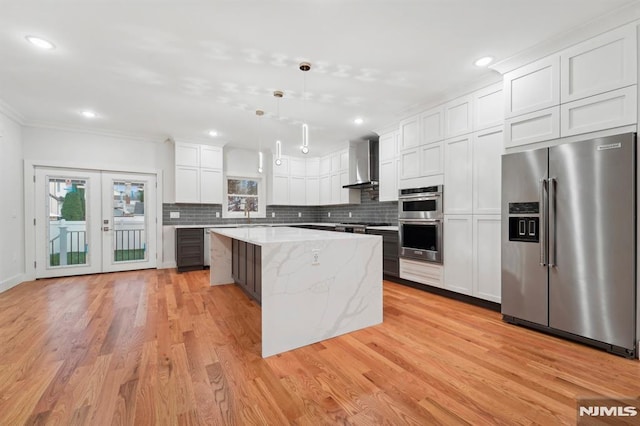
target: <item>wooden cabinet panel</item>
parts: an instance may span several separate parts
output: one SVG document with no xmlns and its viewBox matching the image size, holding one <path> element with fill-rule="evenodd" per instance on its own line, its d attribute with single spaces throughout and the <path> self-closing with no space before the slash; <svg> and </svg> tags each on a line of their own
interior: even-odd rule
<svg viewBox="0 0 640 426">
<path fill-rule="evenodd" d="M 443 287 L 443 266 L 436 264 L 401 258 L 399 260 L 399 274 L 401 278 L 435 287 Z"/>
<path fill-rule="evenodd" d="M 471 135 L 467 136 L 451 139 L 445 141 L 445 156 L 444 183 L 445 187 L 444 204 L 444 210 L 445 214 L 472 214 L 472 158 Z"/>
<path fill-rule="evenodd" d="M 472 144 L 473 148 L 473 214 L 500 214 L 501 210 L 501 159 L 504 149 L 504 137 L 503 126 L 475 133 Z"/>
<path fill-rule="evenodd" d="M 559 105 L 560 97 L 559 91 L 560 77 L 560 59 L 558 55 L 553 55 L 507 73 L 504 75 L 505 117 L 509 118 Z"/>
<path fill-rule="evenodd" d="M 514 118 L 510 118 L 505 121 L 505 144 L 506 148 L 514 147 L 547 140 L 555 139 L 560 137 L 560 107 L 557 106 L 547 109 L 519 116 Z"/>
<path fill-rule="evenodd" d="M 561 102 L 565 103 L 624 87 L 637 83 L 637 35 L 636 24 L 633 23 L 593 38 L 563 51 L 561 55 Z"/>
<path fill-rule="evenodd" d="M 444 268 L 444 287 L 452 291 L 469 295 L 472 295 L 472 271 L 473 252 L 472 215 L 446 215 L 445 217 L 443 234 L 444 238 L 443 244 L 444 248 L 443 262 Z"/>
<path fill-rule="evenodd" d="M 625 88 L 589 97 L 561 105 L 561 124 L 560 135 L 563 137 L 628 125 L 637 124 L 637 86 L 633 85 Z"/>
<path fill-rule="evenodd" d="M 473 295 L 476 297 L 499 303 L 501 299 L 501 217 L 498 215 L 479 215 L 473 217 Z"/>
<path fill-rule="evenodd" d="M 204 268 L 204 228 L 176 228 L 176 264 L 178 272 L 190 271 Z"/>
<path fill-rule="evenodd" d="M 237 282 L 241 287 L 246 288 L 246 276 L 247 254 L 247 243 L 242 241 L 238 241 L 238 277 Z"/>
<path fill-rule="evenodd" d="M 382 236 L 383 240 L 383 274 L 398 277 L 399 275 L 399 236 L 397 231 L 376 230 L 368 229 L 367 232 L 369 234 Z"/>
</svg>

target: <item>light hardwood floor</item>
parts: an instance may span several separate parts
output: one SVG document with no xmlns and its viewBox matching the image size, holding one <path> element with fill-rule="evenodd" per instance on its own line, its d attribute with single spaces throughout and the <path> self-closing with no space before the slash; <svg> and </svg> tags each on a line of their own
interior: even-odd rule
<svg viewBox="0 0 640 426">
<path fill-rule="evenodd" d="M 260 308 L 233 285 L 209 287 L 207 271 L 178 274 L 173 270 L 148 270 L 27 282 L 0 295 L 0 425 L 37 424 L 128 425 L 179 424 L 236 425 L 403 424 L 573 424 L 576 420 L 576 396 L 637 397 L 640 393 L 640 362 L 617 357 L 592 348 L 503 323 L 498 313 L 385 281 L 384 286 L 384 324 L 265 359 L 260 358 Z"/>
</svg>

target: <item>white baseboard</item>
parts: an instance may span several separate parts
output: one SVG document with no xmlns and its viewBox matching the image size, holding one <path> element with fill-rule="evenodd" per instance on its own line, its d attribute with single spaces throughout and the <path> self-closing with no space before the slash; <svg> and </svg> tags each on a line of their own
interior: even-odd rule
<svg viewBox="0 0 640 426">
<path fill-rule="evenodd" d="M 158 265 L 158 269 L 165 269 L 172 268 L 176 268 L 177 266 L 176 262 L 174 260 L 173 262 L 169 261 L 170 262 L 164 262 Z"/>
<path fill-rule="evenodd" d="M 0 282 L 0 293 L 1 293 L 10 289 L 25 281 L 25 275 L 23 274 L 18 274 L 11 277 L 9 278 Z"/>
</svg>

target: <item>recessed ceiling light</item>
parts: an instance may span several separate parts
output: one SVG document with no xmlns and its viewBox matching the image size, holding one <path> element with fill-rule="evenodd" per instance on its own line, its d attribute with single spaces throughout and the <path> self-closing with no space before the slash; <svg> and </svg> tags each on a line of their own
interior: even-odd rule
<svg viewBox="0 0 640 426">
<path fill-rule="evenodd" d="M 51 42 L 45 39 L 39 37 L 33 36 L 26 36 L 25 39 L 32 44 L 37 47 L 42 48 L 40 49 L 50 50 L 55 48 L 55 45 Z"/>
<path fill-rule="evenodd" d="M 487 56 L 480 58 L 475 61 L 474 64 L 479 67 L 484 67 L 488 66 L 492 62 L 494 58 L 490 56 Z"/>
<path fill-rule="evenodd" d="M 215 130 L 210 130 L 208 133 L 208 135 L 212 137 L 216 137 L 218 134 L 219 133 Z"/>
<path fill-rule="evenodd" d="M 81 115 L 86 118 L 96 118 L 96 116 L 97 116 L 95 112 L 88 110 L 86 110 L 81 112 Z"/>
<path fill-rule="evenodd" d="M 357 125 L 359 125 L 363 124 L 364 120 L 361 118 L 359 117 L 354 119 L 354 123 Z"/>
</svg>

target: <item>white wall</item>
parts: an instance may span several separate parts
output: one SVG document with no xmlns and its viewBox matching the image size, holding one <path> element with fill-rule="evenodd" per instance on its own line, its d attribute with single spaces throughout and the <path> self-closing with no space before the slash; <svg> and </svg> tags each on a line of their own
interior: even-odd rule
<svg viewBox="0 0 640 426">
<path fill-rule="evenodd" d="M 0 210 L 0 292 L 12 287 L 23 281 L 25 269 L 24 244 L 24 237 L 23 233 L 24 225 L 23 171 L 22 152 L 22 134 L 20 125 L 0 112 L 0 181 L 2 185 L 2 198 Z"/>
</svg>

